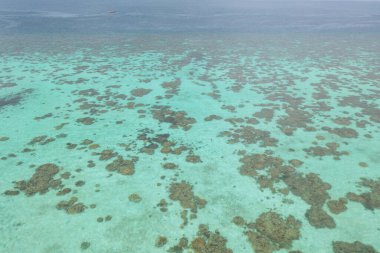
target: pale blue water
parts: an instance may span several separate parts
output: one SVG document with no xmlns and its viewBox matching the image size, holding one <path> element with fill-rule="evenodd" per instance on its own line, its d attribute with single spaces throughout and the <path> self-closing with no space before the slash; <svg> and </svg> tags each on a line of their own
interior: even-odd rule
<svg viewBox="0 0 380 253">
<path fill-rule="evenodd" d="M 97 252 L 194 252 L 209 253 L 246 252 L 363 253 L 380 251 L 380 74 L 380 2 L 251 3 L 162 3 L 81 2 L 74 7 L 74 3 L 12 1 L 4 0 L 0 5 L 0 252 Z"/>
</svg>

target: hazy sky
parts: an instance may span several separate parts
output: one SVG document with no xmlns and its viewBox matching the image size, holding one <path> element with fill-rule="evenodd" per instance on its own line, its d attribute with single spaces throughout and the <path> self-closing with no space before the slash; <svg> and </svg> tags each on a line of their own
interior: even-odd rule
<svg viewBox="0 0 380 253">
<path fill-rule="evenodd" d="M 315 29 L 319 30 L 340 29 L 370 29 L 380 30 L 380 0 L 374 1 L 357 0 L 353 1 L 340 0 L 336 1 L 327 0 L 317 1 L 306 0 L 298 1 L 284 1 L 232 0 L 119 0 L 0 0 L 0 32 L 4 31 L 13 32 L 15 28 L 20 31 L 48 30 L 59 29 L 66 31 L 79 31 L 95 29 L 115 30 L 119 31 L 153 29 L 173 31 L 193 29 L 198 30 L 208 29 L 215 30 L 225 29 L 230 30 L 281 29 Z M 18 13 L 14 11 L 31 11 L 34 13 Z M 108 15 L 110 10 L 116 11 L 116 15 Z"/>
<path fill-rule="evenodd" d="M 217 0 L 0 0 L 0 10 L 8 9 L 17 10 L 59 10 L 57 9 L 66 10 L 72 10 L 86 8 L 101 8 L 127 6 L 147 6 L 145 5 L 166 7 L 175 6 L 210 6 L 208 7 L 217 6 L 222 6 L 226 8 L 244 8 L 245 6 L 264 5 L 269 7 L 272 6 L 274 7 L 280 5 L 304 5 L 306 2 L 314 4 L 317 2 L 342 2 L 340 3 L 349 2 L 380 2 L 380 0 L 349 0 L 351 1 L 343 0 L 319 0 L 321 1 L 305 0 L 292 1 L 284 0 L 280 1 L 274 0 Z"/>
</svg>

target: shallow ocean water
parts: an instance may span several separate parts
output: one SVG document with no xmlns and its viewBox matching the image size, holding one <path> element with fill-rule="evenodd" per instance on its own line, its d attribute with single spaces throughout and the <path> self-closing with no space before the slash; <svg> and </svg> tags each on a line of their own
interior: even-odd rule
<svg viewBox="0 0 380 253">
<path fill-rule="evenodd" d="M 261 32 L 211 33 L 126 33 L 102 34 L 54 33 L 10 34 L 8 30 L 0 39 L 0 227 L 0 252 L 222 252 L 313 252 L 376 252 L 380 250 L 380 142 L 380 36 L 378 32 L 266 33 Z"/>
</svg>

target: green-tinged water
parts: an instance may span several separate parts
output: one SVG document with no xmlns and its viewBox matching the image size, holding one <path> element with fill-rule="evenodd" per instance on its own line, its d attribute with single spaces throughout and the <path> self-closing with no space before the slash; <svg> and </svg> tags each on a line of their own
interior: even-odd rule
<svg viewBox="0 0 380 253">
<path fill-rule="evenodd" d="M 251 34 L 178 35 L 116 35 L 112 36 L 46 35 L 1 36 L 0 44 L 0 253 L 73 253 L 78 252 L 113 253 L 187 252 L 203 253 L 287 252 L 320 253 L 371 253 L 380 251 L 380 39 L 377 33 L 359 34 Z"/>
</svg>

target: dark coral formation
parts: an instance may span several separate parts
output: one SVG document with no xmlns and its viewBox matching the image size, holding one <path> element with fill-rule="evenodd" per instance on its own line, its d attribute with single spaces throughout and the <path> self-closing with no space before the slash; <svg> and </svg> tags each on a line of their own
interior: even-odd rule
<svg viewBox="0 0 380 253">
<path fill-rule="evenodd" d="M 253 114 L 254 116 L 261 119 L 265 119 L 265 121 L 269 121 L 268 122 L 272 120 L 274 115 L 274 109 L 264 108 L 260 110 L 260 111 Z"/>
<path fill-rule="evenodd" d="M 270 132 L 257 129 L 251 126 L 242 126 L 242 127 L 231 129 L 231 131 L 226 131 L 222 132 L 217 136 L 221 137 L 225 137 L 229 138 L 228 143 L 231 144 L 240 143 L 238 142 L 245 144 L 251 144 L 260 143 L 260 146 L 264 147 L 271 146 L 276 146 L 278 141 L 277 139 L 273 138 L 270 137 Z"/>
<path fill-rule="evenodd" d="M 80 248 L 83 250 L 85 250 L 89 248 L 90 246 L 90 242 L 82 242 Z"/>
<path fill-rule="evenodd" d="M 188 117 L 186 112 L 184 111 L 175 111 L 171 109 L 167 106 L 153 106 L 152 112 L 153 114 L 153 118 L 157 120 L 162 123 L 168 123 L 170 124 L 170 128 L 181 128 L 186 131 L 189 130 L 196 121 L 193 117 Z"/>
<path fill-rule="evenodd" d="M 81 98 L 74 100 L 74 103 L 79 103 L 78 109 L 86 111 L 86 114 L 95 115 L 99 115 L 104 114 L 110 111 L 110 110 L 114 111 L 118 110 L 119 111 L 127 109 L 132 109 L 136 107 L 136 104 L 132 102 L 125 104 L 123 101 L 127 99 L 127 95 L 113 91 L 121 87 L 117 85 L 110 85 L 112 86 L 107 86 L 105 90 L 97 89 L 89 89 L 80 91 L 76 90 L 71 93 L 81 96 Z"/>
<path fill-rule="evenodd" d="M 335 222 L 323 209 L 324 204 L 330 197 L 327 192 L 331 187 L 331 185 L 322 181 L 317 174 L 311 173 L 305 175 L 301 173 L 296 172 L 294 167 L 285 164 L 285 162 L 280 158 L 265 154 L 255 154 L 249 155 L 245 154 L 240 160 L 242 164 L 240 168 L 240 173 L 243 175 L 253 177 L 262 189 L 269 189 L 273 192 L 280 192 L 286 195 L 289 191 L 299 197 L 312 207 L 305 214 L 311 225 L 320 228 L 326 227 L 331 228 L 335 228 Z M 288 188 L 284 188 L 278 189 L 277 184 L 282 181 Z M 296 165 L 300 164 L 298 161 Z"/>
<path fill-rule="evenodd" d="M 179 145 L 175 142 L 169 139 L 170 135 L 168 134 L 158 134 L 152 137 L 150 137 L 148 133 L 145 132 L 139 135 L 137 139 L 142 141 L 144 142 L 144 146 L 140 149 L 140 153 L 141 152 L 151 155 L 155 153 L 155 150 L 159 149 L 161 153 L 166 154 L 168 154 L 181 155 L 183 151 L 186 151 L 190 149 L 188 148 L 183 145 Z"/>
<path fill-rule="evenodd" d="M 345 198 L 341 198 L 338 200 L 330 200 L 327 202 L 327 206 L 328 206 L 330 211 L 335 214 L 338 214 L 343 212 L 347 210 L 346 203 L 347 205 L 347 199 Z"/>
<path fill-rule="evenodd" d="M 312 123 L 312 116 L 309 112 L 299 109 L 291 108 L 287 108 L 286 111 L 287 115 L 280 118 L 277 121 L 282 131 L 287 135 L 292 135 L 295 130 L 299 128 L 304 128 L 305 130 L 308 126 L 308 124 Z"/>
<path fill-rule="evenodd" d="M 161 166 L 165 169 L 173 170 L 178 168 L 178 165 L 174 163 L 170 163 L 169 161 L 169 163 L 165 163 Z"/>
<path fill-rule="evenodd" d="M 170 187 L 170 199 L 171 199 L 175 201 L 179 201 L 181 206 L 186 209 L 190 209 L 196 212 L 197 208 L 202 208 L 206 205 L 206 201 L 203 199 L 194 195 L 193 190 L 193 186 L 188 183 L 184 181 L 180 182 L 182 183 L 172 183 Z"/>
<path fill-rule="evenodd" d="M 232 249 L 227 248 L 227 239 L 220 235 L 221 234 L 217 231 L 213 232 L 209 231 L 209 229 L 206 225 L 200 224 L 198 230 L 197 237 L 193 239 L 191 243 L 191 247 L 195 252 L 196 253 L 233 253 Z"/>
<path fill-rule="evenodd" d="M 51 113 L 49 113 L 47 114 L 33 118 L 36 120 L 40 120 L 48 118 L 53 116 L 53 114 Z"/>
<path fill-rule="evenodd" d="M 53 179 L 59 171 L 59 167 L 56 165 L 51 163 L 47 163 L 38 167 L 35 172 L 29 180 L 24 180 L 16 182 L 15 188 L 20 190 L 24 192 L 27 196 L 31 196 L 37 193 L 43 194 L 47 192 L 51 188 L 59 188 L 61 185 L 61 179 Z"/>
<path fill-rule="evenodd" d="M 95 121 L 95 119 L 90 117 L 85 117 L 83 118 L 79 118 L 75 121 L 77 122 L 85 125 L 92 125 Z"/>
<path fill-rule="evenodd" d="M 187 209 L 190 209 L 191 213 L 190 218 L 194 219 L 196 216 L 197 212 L 199 208 L 204 208 L 207 202 L 203 199 L 193 194 L 193 186 L 188 183 L 184 181 L 180 182 L 182 183 L 172 183 L 169 190 L 170 192 L 169 198 L 174 201 L 179 201 L 180 204 L 183 209 L 182 214 L 181 212 L 181 217 L 183 220 L 183 224 L 180 226 L 183 227 L 188 224 L 187 219 L 188 221 L 187 216 L 188 212 Z"/>
<path fill-rule="evenodd" d="M 1 137 L 0 138 L 0 142 L 4 142 L 10 139 L 8 138 L 10 137 L 3 136 Z"/>
<path fill-rule="evenodd" d="M 197 235 L 189 244 L 189 240 L 185 237 L 183 237 L 179 240 L 178 244 L 170 248 L 167 252 L 180 253 L 187 249 L 192 249 L 194 253 L 233 253 L 233 251 L 227 247 L 227 239 L 221 235 L 218 231 L 213 232 L 209 230 L 208 226 L 203 224 L 199 224 Z"/>
<path fill-rule="evenodd" d="M 312 207 L 307 211 L 305 215 L 308 220 L 310 224 L 317 228 L 335 228 L 336 226 L 334 221 L 332 217 L 325 212 L 322 208 L 324 204 L 330 197 L 326 190 L 331 189 L 331 185 L 322 181 L 316 174 L 310 173 L 305 176 L 301 174 L 294 172 L 292 176 L 285 177 L 284 182 L 289 188 L 289 189 L 294 195 L 298 196 Z"/>
<path fill-rule="evenodd" d="M 167 209 L 168 204 L 166 200 L 165 199 L 161 199 L 159 203 L 158 202 L 157 207 L 159 207 L 160 211 L 163 212 L 167 212 L 168 208 Z"/>
<path fill-rule="evenodd" d="M 232 221 L 235 225 L 240 226 L 244 226 L 246 223 L 243 217 L 239 216 L 235 216 Z"/>
<path fill-rule="evenodd" d="M 168 241 L 166 237 L 164 236 L 160 236 L 156 239 L 155 244 L 155 246 L 161 248 L 159 247 L 163 247 L 167 242 Z"/>
<path fill-rule="evenodd" d="M 137 97 L 141 97 L 146 95 L 150 93 L 153 90 L 149 89 L 141 88 L 136 88 L 138 89 L 133 89 L 131 92 L 132 95 Z"/>
<path fill-rule="evenodd" d="M 168 252 L 171 253 L 181 253 L 186 249 L 188 248 L 188 239 L 186 237 L 182 237 L 177 244 L 173 246 L 170 248 L 169 248 Z"/>
<path fill-rule="evenodd" d="M 198 163 L 202 162 L 202 161 L 199 156 L 190 154 L 186 156 L 186 161 L 192 163 Z"/>
<path fill-rule="evenodd" d="M 33 138 L 28 144 L 31 145 L 39 144 L 40 145 L 45 145 L 56 140 L 54 137 L 49 137 L 46 135 L 41 135 L 43 136 L 38 136 Z"/>
<path fill-rule="evenodd" d="M 178 94 L 180 85 L 181 85 L 181 79 L 177 78 L 173 81 L 168 82 L 164 82 L 160 85 L 165 89 L 166 89 L 165 94 L 165 98 L 172 98 L 173 96 Z"/>
<path fill-rule="evenodd" d="M 303 150 L 306 152 L 306 153 L 312 156 L 317 156 L 321 157 L 326 156 L 332 156 L 335 158 L 333 159 L 339 160 L 341 155 L 347 155 L 350 153 L 346 151 L 340 151 L 336 150 L 338 149 L 340 145 L 338 143 L 332 142 L 330 143 L 326 143 L 326 147 L 318 146 L 314 146 Z"/>
<path fill-rule="evenodd" d="M 205 122 L 206 121 L 221 120 L 223 118 L 220 116 L 216 115 L 212 114 L 214 115 L 210 115 L 204 118 Z"/>
<path fill-rule="evenodd" d="M 27 94 L 29 94 L 33 92 L 33 89 L 26 89 L 19 92 L 13 94 L 9 94 L 5 96 L 0 97 L 0 109 L 4 108 L 8 106 L 14 106 L 20 104 Z"/>
<path fill-rule="evenodd" d="M 86 207 L 82 202 L 78 202 L 77 203 L 78 199 L 77 197 L 71 197 L 70 200 L 66 201 L 60 201 L 56 206 L 57 209 L 60 210 L 65 210 L 67 214 L 76 214 L 84 212 L 84 211 Z"/>
<path fill-rule="evenodd" d="M 271 253 L 278 250 L 283 249 L 290 249 L 294 240 L 297 240 L 301 237 L 300 232 L 301 222 L 297 220 L 292 216 L 288 216 L 286 219 L 280 216 L 278 213 L 270 211 L 270 212 L 263 213 L 256 219 L 255 223 L 249 225 L 249 228 L 246 232 L 248 239 L 252 245 L 253 250 L 257 253 Z"/>
<path fill-rule="evenodd" d="M 100 155 L 99 160 L 108 160 L 112 158 L 117 156 L 117 153 L 112 150 L 106 149 L 108 150 L 104 150 L 99 153 L 95 153 L 96 155 Z"/>
<path fill-rule="evenodd" d="M 69 188 L 63 188 L 63 189 L 57 192 L 56 195 L 59 196 L 65 195 L 71 192 L 72 190 Z"/>
<path fill-rule="evenodd" d="M 294 170 L 291 166 L 286 166 L 281 158 L 274 157 L 270 155 L 264 154 L 252 154 L 250 155 L 245 155 L 239 160 L 242 164 L 240 168 L 240 174 L 254 178 L 262 189 L 269 188 L 272 192 L 276 192 L 274 185 L 282 179 L 283 175 Z"/>
<path fill-rule="evenodd" d="M 364 188 L 369 188 L 370 191 L 359 194 L 352 193 L 352 192 L 347 193 L 347 198 L 352 201 L 359 202 L 367 209 L 372 210 L 376 209 L 380 209 L 380 177 L 376 180 L 364 178 L 362 178 L 360 183 L 359 181 L 359 186 L 366 187 Z"/>
<path fill-rule="evenodd" d="M 333 122 L 339 125 L 347 126 L 351 124 L 351 122 L 352 118 L 346 117 L 338 117 L 334 119 L 333 118 Z"/>
<path fill-rule="evenodd" d="M 17 84 L 15 83 L 0 83 L 0 89 L 8 88 L 17 86 Z"/>
<path fill-rule="evenodd" d="M 138 160 L 136 159 L 127 160 L 122 158 L 124 157 L 120 156 L 119 156 L 109 164 L 105 168 L 109 171 L 116 171 L 121 174 L 124 175 L 133 175 L 135 171 L 135 162 Z"/>
<path fill-rule="evenodd" d="M 19 194 L 20 192 L 17 190 L 6 190 L 4 193 L 5 195 L 10 196 L 15 196 Z"/>
<path fill-rule="evenodd" d="M 293 194 L 301 198 L 310 205 L 315 206 L 322 206 L 329 197 L 327 190 L 331 189 L 331 185 L 322 181 L 317 174 L 313 173 L 306 174 L 305 176 L 299 173 L 293 173 L 292 175 L 284 178 L 285 183 Z"/>
<path fill-rule="evenodd" d="M 362 244 L 364 243 L 357 241 L 353 241 L 355 242 L 351 243 L 340 241 L 333 241 L 332 244 L 334 253 L 378 253 L 378 251 L 370 245 Z"/>
<path fill-rule="evenodd" d="M 344 127 L 340 128 L 333 128 L 333 129 L 329 127 L 323 127 L 322 129 L 329 132 L 329 133 L 337 135 L 343 138 L 357 138 L 358 136 L 358 132 L 355 130 L 351 128 Z"/>
<path fill-rule="evenodd" d="M 142 199 L 139 194 L 135 193 L 132 194 L 128 196 L 129 201 L 136 203 L 142 202 L 141 201 Z"/>
<path fill-rule="evenodd" d="M 336 227 L 336 225 L 334 219 L 326 212 L 319 206 L 312 206 L 311 208 L 306 211 L 305 215 L 308 220 L 310 224 L 316 228 L 329 228 L 331 229 Z"/>
</svg>

